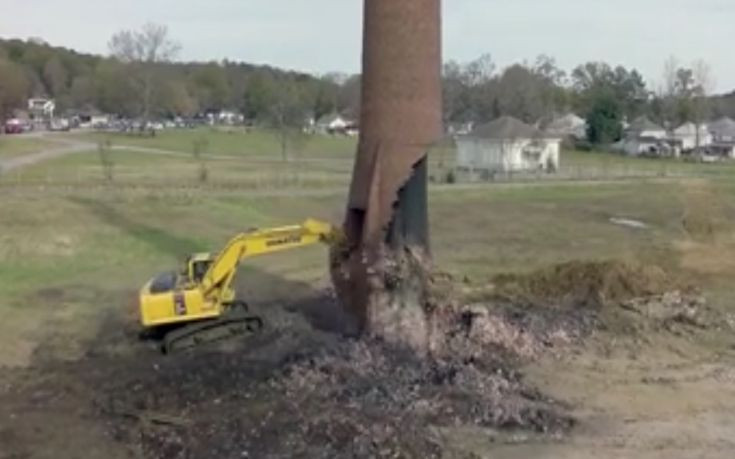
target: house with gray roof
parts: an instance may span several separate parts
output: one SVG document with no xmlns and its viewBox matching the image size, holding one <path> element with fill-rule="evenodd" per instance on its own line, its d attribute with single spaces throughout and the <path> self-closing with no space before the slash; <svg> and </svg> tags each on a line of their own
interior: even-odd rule
<svg viewBox="0 0 735 459">
<path fill-rule="evenodd" d="M 712 144 L 713 138 L 706 125 L 700 124 L 698 127 L 695 123 L 687 122 L 672 131 L 671 139 L 678 141 L 683 151 L 688 152 L 699 148 L 706 147 Z"/>
<path fill-rule="evenodd" d="M 312 130 L 316 133 L 325 135 L 328 134 L 332 135 L 336 134 L 357 135 L 358 130 L 357 123 L 348 119 L 340 114 L 335 112 L 324 116 L 313 122 Z"/>
<path fill-rule="evenodd" d="M 723 117 L 709 124 L 708 129 L 712 137 L 712 142 L 707 148 L 708 153 L 718 156 L 735 159 L 735 121 L 728 117 Z"/>
<path fill-rule="evenodd" d="M 632 122 L 627 129 L 622 144 L 622 148 L 628 155 L 635 156 L 661 156 L 670 154 L 676 155 L 668 139 L 668 135 L 666 129 L 656 124 L 646 117 L 642 116 Z"/>
<path fill-rule="evenodd" d="M 708 128 L 715 142 L 735 142 L 735 121 L 728 117 L 723 117 L 709 124 Z"/>
<path fill-rule="evenodd" d="M 458 153 L 458 168 L 473 171 L 485 171 L 491 173 L 500 173 L 543 170 L 550 172 L 559 170 L 561 137 L 547 134 L 532 126 L 512 117 L 504 116 L 486 124 L 478 126 L 468 134 L 457 136 L 456 141 Z"/>
<path fill-rule="evenodd" d="M 549 134 L 556 137 L 569 138 L 581 140 L 587 137 L 587 121 L 573 113 L 569 113 L 565 115 L 555 118 L 545 125 L 544 130 Z"/>
</svg>

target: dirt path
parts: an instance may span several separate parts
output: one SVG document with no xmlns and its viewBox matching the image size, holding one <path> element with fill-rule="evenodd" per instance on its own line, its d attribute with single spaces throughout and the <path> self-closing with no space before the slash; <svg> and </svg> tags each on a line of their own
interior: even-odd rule
<svg viewBox="0 0 735 459">
<path fill-rule="evenodd" d="M 8 172 L 52 159 L 83 151 L 88 151 L 96 148 L 92 143 L 80 141 L 75 139 L 56 136 L 38 135 L 41 137 L 57 144 L 57 146 L 44 148 L 43 150 L 35 153 L 3 160 L 0 160 L 0 172 Z"/>
<path fill-rule="evenodd" d="M 573 406 L 580 425 L 569 438 L 557 443 L 531 442 L 490 447 L 493 459 L 546 458 L 588 458 L 607 459 L 636 457 L 649 459 L 730 458 L 735 447 L 735 375 L 734 356 L 727 357 L 711 355 L 709 359 L 698 360 L 694 354 L 683 358 L 664 351 L 656 356 L 619 356 L 606 358 L 588 353 L 563 362 L 549 362 L 528 370 L 529 378 L 547 393 Z"/>
</svg>

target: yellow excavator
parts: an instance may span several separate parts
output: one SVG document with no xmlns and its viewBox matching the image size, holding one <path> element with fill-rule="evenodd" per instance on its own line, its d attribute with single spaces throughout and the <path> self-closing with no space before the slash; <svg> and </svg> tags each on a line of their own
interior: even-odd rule
<svg viewBox="0 0 735 459">
<path fill-rule="evenodd" d="M 239 234 L 232 238 L 218 254 L 200 253 L 189 256 L 183 268 L 178 272 L 162 273 L 151 280 L 140 290 L 140 321 L 147 332 L 162 332 L 162 350 L 167 353 L 185 349 L 204 343 L 221 340 L 236 336 L 258 332 L 264 326 L 261 318 L 248 313 L 246 302 L 236 300 L 236 293 L 232 285 L 239 264 L 243 259 L 302 247 L 322 242 L 330 245 L 339 243 L 343 237 L 341 231 L 329 223 L 310 219 L 299 225 L 250 231 Z"/>
</svg>

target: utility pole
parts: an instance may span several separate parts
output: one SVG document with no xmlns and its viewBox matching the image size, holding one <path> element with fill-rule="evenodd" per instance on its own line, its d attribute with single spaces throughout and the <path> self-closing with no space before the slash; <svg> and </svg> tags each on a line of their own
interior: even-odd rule
<svg viewBox="0 0 735 459">
<path fill-rule="evenodd" d="M 354 318 L 356 331 L 382 335 L 407 315 L 414 316 L 420 312 L 425 292 L 424 278 L 430 255 L 427 202 L 427 152 L 442 135 L 441 84 L 441 0 L 364 0 L 364 19 L 362 95 L 359 144 L 347 209 L 345 228 L 348 241 L 343 253 L 334 256 L 333 275 L 341 302 Z"/>
</svg>

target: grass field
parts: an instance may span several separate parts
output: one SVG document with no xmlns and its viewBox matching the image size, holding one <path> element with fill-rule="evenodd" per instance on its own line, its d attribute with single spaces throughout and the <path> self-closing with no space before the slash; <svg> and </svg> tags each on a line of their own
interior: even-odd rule
<svg viewBox="0 0 735 459">
<path fill-rule="evenodd" d="M 202 169 L 206 170 L 206 182 L 224 186 L 251 188 L 321 188 L 347 185 L 354 160 L 355 139 L 344 137 L 312 136 L 303 138 L 298 144 L 289 144 L 287 158 L 283 158 L 277 136 L 265 131 L 223 131 L 208 129 L 167 131 L 153 138 L 130 135 L 90 133 L 48 137 L 49 144 L 73 141 L 79 143 L 79 152 L 48 160 L 8 173 L 1 181 L 12 185 L 45 184 L 61 184 L 88 185 L 108 181 L 98 144 L 108 142 L 114 182 L 127 185 L 178 186 L 202 185 Z M 198 159 L 193 153 L 194 144 L 205 139 L 206 146 Z"/>
<path fill-rule="evenodd" d="M 87 185 L 104 183 L 108 179 L 96 148 L 99 142 L 110 142 L 114 183 L 130 186 L 205 186 L 201 179 L 202 166 L 206 171 L 206 184 L 249 189 L 306 189 L 345 188 L 349 183 L 357 140 L 346 137 L 306 136 L 300 141 L 289 146 L 287 159 L 282 157 L 277 136 L 267 131 L 221 130 L 201 128 L 194 130 L 165 131 L 152 138 L 125 134 L 78 133 L 65 137 L 78 140 L 86 151 L 48 161 L 7 174 L 3 181 L 13 184 L 64 184 Z M 735 163 L 710 164 L 690 163 L 679 160 L 632 158 L 607 153 L 572 151 L 562 151 L 559 174 L 517 174 L 495 178 L 500 182 L 540 181 L 601 180 L 637 177 L 703 177 L 714 180 L 735 178 Z M 444 182 L 454 165 L 456 151 L 450 146 L 444 145 L 430 150 L 430 173 L 434 181 Z M 33 139 L 18 139 L 14 153 L 36 149 L 55 138 L 49 140 Z M 206 147 L 200 161 L 193 155 L 194 143 L 206 139 Z"/>
<path fill-rule="evenodd" d="M 42 366 L 81 359 L 101 335 L 117 333 L 104 352 L 130 353 L 138 331 L 135 313 L 138 288 L 155 273 L 176 268 L 189 252 L 217 250 L 233 235 L 245 229 L 295 223 L 312 216 L 338 223 L 342 220 L 355 147 L 353 138 L 316 138 L 304 145 L 304 153 L 283 162 L 275 138 L 264 133 L 205 133 L 209 139 L 208 182 L 198 182 L 199 164 L 187 150 L 201 132 L 165 133 L 151 140 L 117 135 L 113 140 L 114 181 L 106 182 L 94 135 L 79 136 L 87 150 L 20 169 L 0 178 L 0 315 L 0 395 L 15 373 L 2 367 Z M 632 260 L 660 266 L 700 287 L 714 309 L 733 316 L 735 261 L 735 176 L 732 165 L 706 165 L 635 159 L 584 152 L 565 152 L 562 159 L 572 167 L 627 170 L 622 177 L 645 171 L 649 178 L 482 184 L 432 184 L 430 191 L 431 238 L 436 267 L 476 286 L 484 286 L 498 273 L 523 273 L 567 261 Z M 607 435 L 584 431 L 571 443 L 500 445 L 501 449 L 521 448 L 501 457 L 590 457 L 569 452 L 596 450 L 601 442 L 610 457 L 649 457 L 638 453 L 687 435 L 696 452 L 706 451 L 708 435 L 688 430 L 691 425 L 710 427 L 718 423 L 692 415 L 720 416 L 735 399 L 710 379 L 698 381 L 702 374 L 715 374 L 710 366 L 724 364 L 687 336 L 633 343 L 631 351 L 623 346 L 616 356 L 595 354 L 543 363 L 528 370 L 534 381 L 574 407 L 595 412 L 590 425 Z M 326 248 L 318 246 L 247 261 L 240 271 L 238 285 L 248 299 L 319 289 L 329 285 Z M 14 439 L 32 449 L 53 451 L 67 440 L 48 438 L 47 433 L 86 425 L 63 412 L 54 419 L 68 425 L 58 430 L 42 408 L 9 427 L 0 422 L 0 443 L 4 430 L 23 432 L 22 424 L 39 436 Z M 628 427 L 631 418 L 641 426 L 624 437 L 610 427 L 610 418 Z M 693 373 L 675 373 L 678 383 L 646 383 L 660 371 Z M 639 219 L 647 228 L 639 229 L 612 224 L 611 218 Z M 121 329 L 120 321 L 107 322 L 122 310 L 129 318 Z M 41 147 L 28 142 L 13 145 L 16 152 Z M 549 448 L 561 448 L 562 454 L 542 455 Z M 619 447 L 620 438 L 641 443 Z M 662 167 L 680 174 L 658 173 Z M 88 438 L 84 430 L 73 438 Z"/>
<path fill-rule="evenodd" d="M 136 288 L 157 271 L 173 267 L 189 252 L 218 248 L 232 235 L 249 227 L 290 224 L 312 216 L 340 222 L 344 205 L 344 190 L 313 196 L 266 194 L 251 197 L 245 192 L 140 190 L 106 187 L 94 192 L 10 192 L 0 203 L 3 228 L 0 244 L 0 310 L 13 311 L 0 325 L 0 334 L 6 342 L 33 340 L 60 316 L 69 318 L 67 333 L 80 333 L 80 318 L 90 319 L 133 300 Z M 434 190 L 431 196 L 432 237 L 436 261 L 441 268 L 481 283 L 497 273 L 526 271 L 564 261 L 617 258 L 636 259 L 680 269 L 684 255 L 679 243 L 688 239 L 681 222 L 687 210 L 688 184 L 668 182 L 642 182 L 621 184 L 504 186 L 463 189 L 447 187 Z M 252 268 L 294 280 L 313 282 L 326 279 L 326 252 L 321 246 L 293 253 L 252 261 Z M 634 230 L 610 224 L 611 216 L 638 219 L 651 226 L 648 230 Z M 735 186 L 707 186 L 707 196 L 716 196 L 719 203 L 735 197 Z M 730 248 L 727 238 L 722 250 Z M 62 301 L 52 295 L 58 291 Z"/>
<path fill-rule="evenodd" d="M 585 151 L 567 150 L 562 152 L 562 167 L 570 168 L 573 172 L 574 168 L 588 169 L 596 169 L 603 173 L 612 173 L 616 172 L 622 175 L 629 175 L 638 171 L 656 173 L 661 175 L 690 174 L 704 175 L 714 177 L 730 176 L 735 175 L 735 162 L 713 164 L 686 162 L 680 159 L 668 158 L 637 158 L 597 151 Z"/>
<path fill-rule="evenodd" d="M 291 187 L 320 188 L 347 185 L 353 160 L 296 159 L 285 161 L 274 159 L 208 157 L 202 163 L 187 155 L 159 152 L 114 149 L 109 153 L 113 163 L 112 180 L 114 184 L 131 185 L 165 186 L 169 185 L 184 186 L 215 185 L 259 189 L 287 186 Z M 100 155 L 97 151 L 86 151 L 37 164 L 11 174 L 5 179 L 11 183 L 26 184 L 30 183 L 83 184 L 105 183 L 107 179 Z M 202 164 L 207 174 L 206 183 L 202 182 L 200 175 Z"/>
<path fill-rule="evenodd" d="M 212 156 L 261 157 L 277 159 L 281 158 L 281 146 L 277 133 L 264 130 L 248 130 L 238 129 L 226 130 L 211 128 L 199 128 L 190 130 L 169 130 L 160 132 L 153 138 L 127 134 L 94 133 L 77 135 L 79 139 L 91 141 L 96 144 L 99 140 L 109 140 L 115 145 L 124 145 L 158 149 L 191 154 L 195 142 L 203 139 L 207 140 L 206 152 Z M 308 158 L 321 157 L 332 158 L 344 156 L 350 157 L 354 154 L 355 138 L 340 136 L 300 136 L 298 140 L 288 147 L 289 155 Z"/>
</svg>

